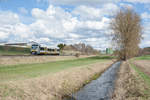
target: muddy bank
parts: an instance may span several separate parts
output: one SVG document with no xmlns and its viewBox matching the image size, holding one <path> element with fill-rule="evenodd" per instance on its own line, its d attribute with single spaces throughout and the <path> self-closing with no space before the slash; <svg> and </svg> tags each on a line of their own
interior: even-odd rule
<svg viewBox="0 0 150 100">
<path fill-rule="evenodd" d="M 72 68 L 67 70 L 62 71 L 52 75 L 48 75 L 41 77 L 27 80 L 21 81 L 15 81 L 3 83 L 0 83 L 0 100 L 2 99 L 7 100 L 60 100 L 67 95 L 72 95 L 72 93 L 76 91 L 80 88 L 97 73 L 101 73 L 109 67 L 113 62 L 111 61 L 103 61 L 105 62 L 101 62 L 94 64 L 88 65 L 76 68 Z"/>
</svg>

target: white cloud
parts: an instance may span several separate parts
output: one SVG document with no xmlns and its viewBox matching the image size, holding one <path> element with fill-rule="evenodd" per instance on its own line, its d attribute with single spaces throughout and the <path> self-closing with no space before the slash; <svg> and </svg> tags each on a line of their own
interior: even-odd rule
<svg viewBox="0 0 150 100">
<path fill-rule="evenodd" d="M 79 6 L 74 9 L 72 13 L 77 16 L 80 16 L 80 19 L 83 20 L 100 20 L 100 18 L 101 18 L 105 15 L 111 15 L 119 9 L 118 6 L 112 3 L 107 3 L 109 4 L 106 4 L 99 8 L 96 8 L 83 5 Z"/>
<path fill-rule="evenodd" d="M 120 3 L 120 7 L 132 9 L 134 8 L 132 4 L 126 3 Z"/>
<path fill-rule="evenodd" d="M 150 14 L 146 12 L 145 11 L 142 15 L 142 18 L 145 19 L 150 19 Z"/>
<path fill-rule="evenodd" d="M 7 33 L 0 31 L 0 40 L 4 40 L 3 41 L 8 38 L 9 33 Z"/>
<path fill-rule="evenodd" d="M 92 21 L 88 20 L 86 21 L 82 21 L 79 23 L 78 23 L 77 27 L 80 28 L 87 29 L 96 30 L 100 30 L 108 28 L 109 24 L 109 20 L 110 21 L 108 18 L 104 17 L 102 17 L 102 19 L 98 21 Z"/>
<path fill-rule="evenodd" d="M 74 9 L 72 13 L 75 15 L 80 15 L 80 19 L 84 20 L 91 19 L 97 19 L 101 18 L 102 14 L 101 16 L 101 12 L 100 9 L 97 9 L 95 8 L 82 5 L 83 6 L 80 6 Z"/>
<path fill-rule="evenodd" d="M 76 19 L 72 17 L 72 15 L 70 13 L 66 12 L 61 8 L 59 7 L 55 7 L 51 5 L 50 5 L 48 9 L 45 11 L 44 11 L 40 9 L 36 8 L 32 10 L 32 14 L 36 19 L 36 21 L 30 25 L 33 32 L 34 30 L 35 34 L 42 34 L 38 36 L 41 36 L 39 37 L 43 36 L 47 36 L 57 38 L 64 38 L 66 37 L 66 33 L 72 30 L 73 30 L 74 26 L 76 22 Z"/>
<path fill-rule="evenodd" d="M 1 19 L 5 19 L 7 16 L 7 20 L 1 20 L 0 21 L 0 26 L 2 23 L 3 27 L 0 27 L 0 41 L 6 40 L 12 42 L 27 42 L 32 40 L 40 43 L 44 43 L 46 45 L 56 46 L 59 43 L 68 43 L 66 44 L 85 42 L 83 43 L 89 44 L 95 47 L 96 48 L 104 48 L 108 46 L 107 40 L 101 38 L 104 38 L 109 32 L 108 28 L 109 24 L 110 18 L 104 16 L 106 15 L 110 15 L 111 12 L 119 8 L 114 4 L 106 4 L 106 5 L 99 8 L 96 8 L 87 6 L 83 6 L 83 5 L 76 8 L 72 11 L 70 12 L 66 11 L 62 8 L 57 6 L 50 5 L 46 10 L 44 10 L 37 8 L 32 9 L 31 13 L 33 17 L 34 21 L 30 24 L 27 25 L 22 23 L 18 15 L 14 13 L 10 12 L 5 13 L 7 12 L 1 13 L 0 11 L 0 17 Z M 83 16 L 83 11 L 87 16 L 88 17 Z M 89 39 L 88 41 L 85 39 Z M 83 10 L 86 9 L 86 11 Z"/>
<path fill-rule="evenodd" d="M 0 20 L 1 18 L 0 23 L 0 41 L 5 41 L 7 39 L 8 40 L 10 35 L 11 35 L 13 30 L 13 26 L 17 24 L 19 22 L 19 18 L 18 15 L 11 12 L 4 12 L 0 11 Z"/>
<path fill-rule="evenodd" d="M 69 33 L 69 37 L 73 39 L 77 39 L 81 37 L 82 37 L 82 36 L 75 33 Z"/>
<path fill-rule="evenodd" d="M 27 26 L 27 25 L 20 23 L 19 23 L 15 25 L 13 31 L 12 31 L 14 36 L 18 38 L 19 39 L 23 39 L 21 40 L 25 39 L 28 39 L 33 36 L 32 31 L 31 33 L 30 27 Z"/>
<path fill-rule="evenodd" d="M 12 25 L 17 23 L 21 20 L 19 20 L 19 16 L 17 14 L 10 12 L 8 12 L 0 11 L 0 17 L 1 21 L 0 19 L 0 25 Z"/>
<path fill-rule="evenodd" d="M 45 37 L 46 38 L 41 38 L 40 37 L 39 42 L 43 42 L 41 43 L 46 42 L 51 42 L 50 39 Z"/>
<path fill-rule="evenodd" d="M 122 0 L 125 1 L 133 3 L 150 3 L 150 0 Z"/>
<path fill-rule="evenodd" d="M 7 12 L 4 12 L 0 11 L 0 20 L 1 18 L 0 23 L 0 41 L 15 42 L 19 42 L 19 41 L 21 42 L 26 41 L 30 38 L 32 38 L 32 33 L 29 26 L 26 25 L 22 23 L 21 22 L 19 16 L 15 13 L 5 11 Z"/>
<path fill-rule="evenodd" d="M 111 3 L 116 3 L 120 1 L 121 0 L 37 0 L 37 2 L 49 2 L 50 4 L 63 5 L 85 5 L 96 6 L 100 6 L 104 4 Z"/>
<path fill-rule="evenodd" d="M 18 8 L 19 12 L 23 14 L 28 14 L 28 10 L 26 8 L 22 7 Z"/>
</svg>

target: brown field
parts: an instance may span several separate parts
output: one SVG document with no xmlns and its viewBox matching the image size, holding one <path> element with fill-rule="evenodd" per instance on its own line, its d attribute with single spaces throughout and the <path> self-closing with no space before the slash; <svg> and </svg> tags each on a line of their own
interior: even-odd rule
<svg viewBox="0 0 150 100">
<path fill-rule="evenodd" d="M 0 83 L 0 100 L 60 100 L 64 97 L 72 94 L 72 93 L 80 88 L 90 80 L 91 80 L 92 76 L 93 78 L 96 74 L 104 72 L 113 62 L 109 60 L 110 61 L 107 61 L 99 62 L 95 64 L 85 65 L 81 67 L 78 67 L 65 70 L 62 71 L 57 73 L 44 76 L 30 79 L 18 81 L 14 81 L 2 83 Z"/>
<path fill-rule="evenodd" d="M 144 81 L 134 69 L 130 67 L 131 66 L 127 63 L 129 62 L 123 62 L 123 64 L 122 64 L 119 72 L 118 73 L 118 79 L 116 80 L 116 84 L 114 94 L 112 98 L 112 100 L 150 100 L 150 98 L 149 94 L 145 94 L 146 90 L 149 90 L 149 86 L 147 84 L 146 85 Z"/>
<path fill-rule="evenodd" d="M 0 56 L 0 65 L 10 65 L 21 64 L 25 64 L 38 63 L 42 63 L 54 61 L 66 60 L 77 59 L 75 56 Z M 88 56 L 80 56 L 79 58 L 90 57 Z"/>
<path fill-rule="evenodd" d="M 150 60 L 135 60 L 134 63 L 138 68 L 140 68 L 141 71 L 149 75 L 150 77 Z"/>
</svg>

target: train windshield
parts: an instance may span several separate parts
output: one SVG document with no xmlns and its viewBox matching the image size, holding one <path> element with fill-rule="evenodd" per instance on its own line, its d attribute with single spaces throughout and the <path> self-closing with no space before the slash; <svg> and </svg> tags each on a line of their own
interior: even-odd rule
<svg viewBox="0 0 150 100">
<path fill-rule="evenodd" d="M 38 48 L 38 45 L 32 45 L 32 49 L 34 49 L 34 50 Z"/>
</svg>

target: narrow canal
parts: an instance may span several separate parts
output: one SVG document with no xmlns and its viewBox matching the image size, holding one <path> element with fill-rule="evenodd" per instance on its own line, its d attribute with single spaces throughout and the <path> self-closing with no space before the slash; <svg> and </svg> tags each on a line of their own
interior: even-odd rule
<svg viewBox="0 0 150 100">
<path fill-rule="evenodd" d="M 112 94 L 114 89 L 115 81 L 117 77 L 117 73 L 119 69 L 121 62 L 116 62 L 96 80 L 94 80 L 88 84 L 86 85 L 82 88 L 70 98 L 66 98 L 65 100 L 110 100 Z"/>
</svg>

